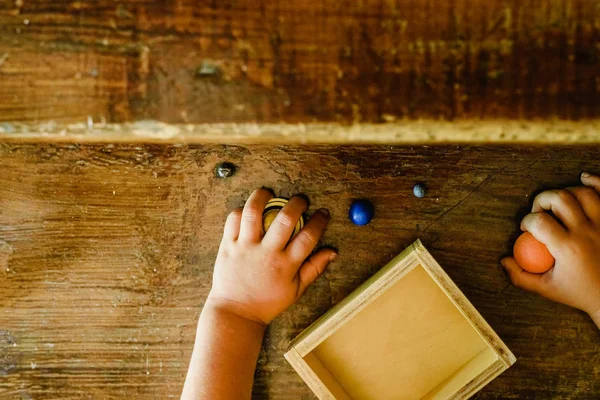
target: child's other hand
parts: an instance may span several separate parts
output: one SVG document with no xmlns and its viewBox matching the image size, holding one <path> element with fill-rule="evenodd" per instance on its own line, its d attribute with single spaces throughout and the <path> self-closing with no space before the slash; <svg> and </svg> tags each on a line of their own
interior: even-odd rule
<svg viewBox="0 0 600 400">
<path fill-rule="evenodd" d="M 243 209 L 236 210 L 228 216 L 214 270 L 213 283 L 207 302 L 247 319 L 267 325 L 277 316 L 298 300 L 306 290 L 324 271 L 327 266 L 336 256 L 335 250 L 322 249 L 311 255 L 326 227 L 329 221 L 329 213 L 324 209 L 317 211 L 303 229 L 287 244 L 297 222 L 308 206 L 306 201 L 300 197 L 293 197 L 279 213 L 266 234 L 263 234 L 262 216 L 264 208 L 273 195 L 268 190 L 258 189 L 250 196 Z"/>
<path fill-rule="evenodd" d="M 582 310 L 589 314 L 600 328 L 600 177 L 583 173 L 581 177 L 584 187 L 569 188 L 562 190 L 552 190 L 541 193 L 534 201 L 532 212 L 523 219 L 520 229 L 530 232 L 539 241 L 545 244 L 556 260 L 555 267 L 543 274 L 534 274 L 524 271 L 512 257 L 503 259 L 502 264 L 507 271 L 512 282 L 517 287 L 537 293 L 550 299 Z M 549 209 L 560 222 L 544 211 Z"/>
</svg>

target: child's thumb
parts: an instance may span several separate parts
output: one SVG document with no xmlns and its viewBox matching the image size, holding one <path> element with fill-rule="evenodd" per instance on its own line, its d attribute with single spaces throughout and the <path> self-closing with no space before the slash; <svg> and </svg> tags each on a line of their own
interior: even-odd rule
<svg viewBox="0 0 600 400">
<path fill-rule="evenodd" d="M 501 260 L 501 264 L 509 276 L 511 282 L 515 287 L 519 288 L 545 296 L 546 296 L 548 292 L 546 282 L 543 278 L 543 275 L 531 273 L 522 269 L 513 257 L 508 257 Z"/>
<path fill-rule="evenodd" d="M 310 256 L 302 265 L 299 270 L 299 297 L 303 295 L 308 288 L 325 270 L 330 262 L 331 262 L 336 258 L 337 254 L 334 249 L 321 249 Z"/>
</svg>

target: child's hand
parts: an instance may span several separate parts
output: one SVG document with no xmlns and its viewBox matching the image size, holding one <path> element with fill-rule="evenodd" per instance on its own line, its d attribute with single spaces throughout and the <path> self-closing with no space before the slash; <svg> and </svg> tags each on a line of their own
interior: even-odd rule
<svg viewBox="0 0 600 400">
<path fill-rule="evenodd" d="M 243 208 L 230 213 L 225 225 L 224 233 L 215 265 L 212 288 L 207 301 L 247 319 L 267 325 L 277 316 L 298 300 L 306 290 L 324 271 L 327 266 L 336 256 L 335 250 L 323 249 L 311 255 L 326 227 L 329 220 L 329 213 L 324 209 L 317 211 L 296 237 L 287 244 L 297 222 L 308 206 L 306 201 L 300 197 L 293 197 L 279 213 L 266 234 L 263 235 L 262 214 L 267 202 L 274 196 L 268 191 L 260 188 L 252 194 Z"/>
<path fill-rule="evenodd" d="M 503 259 L 502 264 L 507 271 L 513 284 L 517 287 L 537 293 L 550 299 L 582 310 L 589 314 L 600 328 L 600 177 L 583 173 L 581 179 L 585 187 L 568 188 L 564 190 L 552 190 L 541 193 L 534 201 L 532 212 L 523 219 L 520 229 L 530 232 L 539 241 L 545 244 L 556 260 L 555 267 L 543 274 L 534 274 L 524 271 L 512 257 Z M 560 222 L 544 211 L 549 209 Z"/>
</svg>

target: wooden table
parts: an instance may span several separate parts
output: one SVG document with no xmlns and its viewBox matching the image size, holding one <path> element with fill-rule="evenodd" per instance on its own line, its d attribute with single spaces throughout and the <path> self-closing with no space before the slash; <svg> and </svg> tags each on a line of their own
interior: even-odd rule
<svg viewBox="0 0 600 400">
<path fill-rule="evenodd" d="M 282 358 L 291 339 L 414 240 L 419 237 L 518 357 L 518 363 L 476 396 L 480 399 L 596 399 L 600 397 L 600 334 L 585 315 L 512 288 L 498 266 L 498 258 L 509 250 L 535 190 L 576 183 L 581 170 L 600 171 L 600 119 L 598 1 L 337 0 L 263 1 L 136 0 L 58 1 L 0 0 L 0 217 L 0 397 L 10 399 L 178 399 L 193 343 L 196 322 L 211 281 L 211 272 L 225 216 L 257 187 L 268 186 L 284 197 L 301 191 L 311 197 L 312 210 L 327 206 L 334 216 L 322 243 L 337 246 L 341 255 L 301 301 L 272 323 L 265 340 L 256 375 L 256 399 L 311 399 L 310 392 Z M 346 218 L 350 200 L 359 197 L 371 198 L 378 214 L 368 227 L 353 227 Z M 218 180 L 212 171 L 219 161 L 233 161 L 241 169 L 232 179 Z M 421 145 L 454 142 L 540 143 L 540 147 Z M 423 181 L 431 189 L 424 200 L 411 195 L 414 183 Z M 542 147 L 542 143 L 588 143 L 587 147 Z M 150 119 L 180 126 L 144 122 L 122 128 L 120 123 Z M 359 143 L 353 147 L 316 145 L 323 143 Z M 367 146 L 363 142 L 404 144 Z"/>
<path fill-rule="evenodd" d="M 498 265 L 498 258 L 509 250 L 518 230 L 518 222 L 538 189 L 575 183 L 581 170 L 600 171 L 599 147 L 540 148 L 446 146 L 436 147 L 315 147 L 17 144 L 0 146 L 0 396 L 9 399 L 159 399 L 179 397 L 193 343 L 196 322 L 211 281 L 211 273 L 225 216 L 232 208 L 240 206 L 254 188 L 267 185 L 284 197 L 301 191 L 311 197 L 311 210 L 327 206 L 333 218 L 322 243 L 338 247 L 341 255 L 300 302 L 274 321 L 267 333 L 257 367 L 254 395 L 256 399 L 311 399 L 311 393 L 282 357 L 292 338 L 418 237 L 517 356 L 517 364 L 475 396 L 479 399 L 597 399 L 600 395 L 600 333 L 584 314 L 512 288 Z M 375 202 L 376 218 L 365 228 L 351 225 L 346 217 L 350 200 L 363 196 Z M 213 169 L 219 161 L 231 161 L 240 167 L 234 178 L 216 179 Z M 424 199 L 416 199 L 411 192 L 415 182 L 425 182 L 430 190 Z"/>
</svg>

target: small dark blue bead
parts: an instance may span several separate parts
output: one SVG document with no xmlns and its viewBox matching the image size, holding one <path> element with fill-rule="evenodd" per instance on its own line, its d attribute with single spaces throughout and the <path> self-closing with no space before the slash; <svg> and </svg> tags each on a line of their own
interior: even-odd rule
<svg viewBox="0 0 600 400">
<path fill-rule="evenodd" d="M 373 205 L 370 201 L 366 200 L 355 200 L 352 204 L 349 211 L 349 218 L 352 223 L 360 226 L 367 225 L 371 221 L 374 216 L 374 209 Z"/>
</svg>

